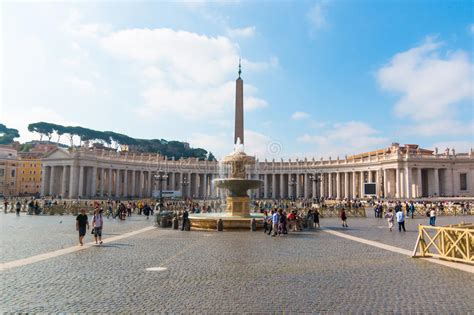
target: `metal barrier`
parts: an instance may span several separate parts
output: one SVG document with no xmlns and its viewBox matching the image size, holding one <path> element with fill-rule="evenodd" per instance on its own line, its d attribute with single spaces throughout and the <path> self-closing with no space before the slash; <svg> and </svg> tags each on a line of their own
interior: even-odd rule
<svg viewBox="0 0 474 315">
<path fill-rule="evenodd" d="M 466 263 L 474 265 L 474 223 L 461 223 L 463 224 L 453 225 L 442 227 L 419 225 L 419 233 L 413 254 L 413 258 L 422 257 L 436 257 L 442 259 Z"/>
</svg>

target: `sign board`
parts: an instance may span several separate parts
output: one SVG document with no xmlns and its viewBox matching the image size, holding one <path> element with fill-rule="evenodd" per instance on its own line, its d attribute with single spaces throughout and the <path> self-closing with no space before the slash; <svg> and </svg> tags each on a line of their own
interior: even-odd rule
<svg viewBox="0 0 474 315">
<path fill-rule="evenodd" d="M 182 196 L 182 195 L 181 191 L 175 190 L 163 190 L 162 192 L 162 196 L 165 198 L 178 198 Z M 160 191 L 158 190 L 153 190 L 153 194 L 152 194 L 154 198 L 159 198 L 160 196 Z"/>
<path fill-rule="evenodd" d="M 369 196 L 376 196 L 376 183 L 364 183 L 364 195 Z"/>
</svg>

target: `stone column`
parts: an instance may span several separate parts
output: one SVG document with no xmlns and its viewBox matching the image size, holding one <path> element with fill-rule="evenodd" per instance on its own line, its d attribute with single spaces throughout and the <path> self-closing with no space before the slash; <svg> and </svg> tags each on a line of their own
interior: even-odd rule
<svg viewBox="0 0 474 315">
<path fill-rule="evenodd" d="M 295 178 L 296 180 L 296 198 L 300 198 L 301 196 L 301 174 L 297 173 Z"/>
<path fill-rule="evenodd" d="M 186 195 L 188 198 L 192 198 L 191 191 L 192 180 L 191 173 L 187 173 L 187 181 L 188 185 L 186 187 Z"/>
<path fill-rule="evenodd" d="M 54 190 L 55 178 L 55 170 L 56 166 L 51 166 L 50 176 L 49 185 L 49 195 L 53 195 L 55 194 Z"/>
<path fill-rule="evenodd" d="M 375 171 L 376 175 L 375 181 L 376 185 L 376 193 L 377 197 L 380 197 L 381 193 L 380 186 L 380 174 L 381 176 L 380 170 L 377 170 Z"/>
<path fill-rule="evenodd" d="M 115 195 L 116 197 L 120 197 L 121 195 L 121 187 L 120 183 L 121 183 L 120 169 L 116 169 L 115 184 Z"/>
<path fill-rule="evenodd" d="M 174 191 L 176 190 L 176 174 L 175 172 L 171 172 L 171 178 L 170 182 L 171 190 Z"/>
<path fill-rule="evenodd" d="M 406 177 L 405 175 L 406 181 L 406 198 L 411 198 L 412 196 L 412 177 L 411 175 L 412 169 L 407 166 L 406 168 L 405 166 L 405 171 Z"/>
<path fill-rule="evenodd" d="M 340 180 L 341 174 L 340 172 L 336 172 L 336 197 L 337 199 L 341 199 L 341 184 Z"/>
<path fill-rule="evenodd" d="M 152 196 L 152 191 L 153 187 L 152 182 L 152 172 L 150 171 L 148 171 L 148 184 L 146 194 L 145 196 L 148 197 Z"/>
<path fill-rule="evenodd" d="M 348 172 L 344 172 L 344 196 L 345 198 L 349 198 L 349 174 Z"/>
<path fill-rule="evenodd" d="M 268 195 L 269 185 L 268 180 L 269 182 L 268 174 L 264 174 L 264 198 L 267 199 L 268 199 Z"/>
<path fill-rule="evenodd" d="M 357 193 L 356 188 L 356 172 L 353 171 L 352 174 L 352 192 L 351 196 L 352 198 L 356 198 Z"/>
<path fill-rule="evenodd" d="M 69 191 L 69 198 L 72 199 L 77 197 L 77 185 L 76 178 L 76 167 L 73 165 L 71 165 L 70 168 Z"/>
<path fill-rule="evenodd" d="M 207 190 L 208 184 L 208 175 L 206 174 L 201 175 L 203 176 L 203 188 L 202 190 L 203 198 L 207 199 L 208 195 L 208 188 Z"/>
<path fill-rule="evenodd" d="M 97 194 L 97 181 L 96 183 L 97 177 L 97 167 L 93 167 L 92 169 L 91 188 L 91 198 L 94 198 Z"/>
<path fill-rule="evenodd" d="M 128 197 L 128 169 L 125 169 L 124 172 L 124 180 L 123 195 L 124 197 Z"/>
<path fill-rule="evenodd" d="M 320 176 L 321 176 L 320 179 L 321 180 L 320 183 L 320 197 L 325 197 L 325 177 L 323 173 L 321 173 Z"/>
<path fill-rule="evenodd" d="M 360 185 L 359 190 L 360 188 L 360 198 L 363 198 L 365 196 L 364 191 L 364 171 L 360 171 L 359 176 L 360 174 Z"/>
<path fill-rule="evenodd" d="M 78 192 L 77 196 L 79 197 L 83 197 L 83 193 L 84 179 L 84 166 L 80 166 L 79 169 L 79 179 L 78 188 Z"/>
<path fill-rule="evenodd" d="M 136 196 L 136 170 L 131 170 L 132 180 L 131 187 L 132 185 L 131 190 L 131 196 L 134 197 Z"/>
<path fill-rule="evenodd" d="M 138 195 L 140 198 L 143 197 L 144 187 L 144 172 L 142 171 L 140 171 L 139 176 L 139 182 L 138 191 Z"/>
<path fill-rule="evenodd" d="M 280 185 L 279 192 L 279 198 L 282 199 L 284 198 L 284 174 L 280 173 L 279 176 L 280 180 L 279 187 Z"/>
<path fill-rule="evenodd" d="M 328 196 L 329 198 L 333 198 L 333 194 L 332 179 L 332 173 L 328 173 Z"/>
<path fill-rule="evenodd" d="M 67 166 L 63 166 L 62 168 L 61 183 L 61 189 L 60 194 L 62 198 L 66 198 L 67 196 L 66 197 L 67 177 Z"/>
<path fill-rule="evenodd" d="M 111 198 L 112 196 L 113 179 L 113 169 L 111 168 L 109 168 L 108 173 L 108 198 Z"/>
<path fill-rule="evenodd" d="M 372 170 L 369 170 L 368 173 L 368 182 L 371 183 L 373 182 L 373 174 Z"/>
<path fill-rule="evenodd" d="M 312 198 L 316 198 L 317 196 L 317 174 L 315 173 L 313 174 L 312 187 Z"/>
<path fill-rule="evenodd" d="M 419 167 L 418 166 L 417 173 L 417 198 L 421 198 L 423 193 L 422 188 L 422 169 Z"/>
<path fill-rule="evenodd" d="M 396 171 L 395 180 L 396 178 L 396 198 L 401 198 L 401 194 L 400 175 L 400 171 L 398 167 L 397 167 L 395 171 Z"/>
<path fill-rule="evenodd" d="M 41 182 L 41 196 L 45 196 L 47 188 L 48 190 L 49 188 L 49 182 L 47 182 L 47 173 L 48 167 L 44 165 L 42 165 Z M 45 186 L 48 185 L 48 187 Z"/>
<path fill-rule="evenodd" d="M 101 170 L 100 181 L 100 189 L 99 187 L 100 192 L 100 196 L 103 197 L 104 195 L 104 186 L 105 174 L 105 170 L 102 166 Z"/>
<path fill-rule="evenodd" d="M 276 175 L 274 172 L 272 175 L 272 198 L 275 199 L 277 198 L 277 190 L 276 179 Z"/>
<path fill-rule="evenodd" d="M 304 176 L 304 198 L 307 199 L 309 198 L 310 192 L 309 175 L 310 174 L 306 173 L 302 176 Z"/>
<path fill-rule="evenodd" d="M 434 168 L 434 193 L 435 193 L 438 198 L 440 193 L 439 176 L 439 172 L 438 168 Z"/>
</svg>

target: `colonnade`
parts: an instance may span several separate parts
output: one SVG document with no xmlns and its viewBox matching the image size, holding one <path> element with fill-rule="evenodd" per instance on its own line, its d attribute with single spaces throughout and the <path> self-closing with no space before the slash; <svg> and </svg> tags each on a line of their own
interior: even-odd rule
<svg viewBox="0 0 474 315">
<path fill-rule="evenodd" d="M 83 198 L 106 197 L 118 198 L 139 197 L 151 197 L 154 193 L 156 194 L 160 189 L 164 191 L 180 191 L 183 197 L 202 198 L 211 198 L 216 197 L 218 193 L 214 186 L 212 181 L 217 175 L 209 173 L 183 172 L 167 172 L 161 175 L 167 176 L 157 176 L 159 171 L 151 170 L 143 170 L 103 167 L 67 165 L 60 165 L 56 166 L 43 166 L 42 187 L 41 195 L 50 195 L 61 196 L 65 198 Z"/>
<path fill-rule="evenodd" d="M 366 197 L 364 189 L 364 183 L 375 183 L 375 195 L 380 197 L 395 198 L 416 198 L 430 196 L 453 195 L 452 170 L 436 168 L 422 168 L 406 167 L 404 168 L 383 168 L 375 170 L 363 170 L 339 171 L 317 170 L 313 172 L 297 173 L 268 173 L 248 176 L 251 178 L 257 178 L 263 181 L 264 185 L 253 194 L 258 198 L 313 198 L 320 197 L 337 199 Z"/>
</svg>

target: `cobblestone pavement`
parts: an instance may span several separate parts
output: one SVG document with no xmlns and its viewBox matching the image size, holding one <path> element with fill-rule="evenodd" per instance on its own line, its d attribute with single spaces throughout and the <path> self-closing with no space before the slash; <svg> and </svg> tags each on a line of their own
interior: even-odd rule
<svg viewBox="0 0 474 315">
<path fill-rule="evenodd" d="M 0 312 L 42 312 L 163 313 L 206 313 L 241 312 L 262 313 L 279 312 L 308 313 L 312 312 L 347 313 L 411 313 L 464 314 L 474 312 L 474 276 L 468 273 L 369 246 L 334 236 L 319 230 L 291 234 L 285 237 L 272 238 L 260 232 L 186 232 L 157 229 L 102 246 L 95 247 L 36 263 L 4 271 L 1 275 Z M 371 226 L 371 219 L 360 221 L 353 219 L 348 223 L 352 228 L 345 233 L 368 230 L 367 235 L 389 232 Z M 321 220 L 324 226 L 337 226 L 338 220 Z M 145 271 L 150 267 L 166 267 L 162 272 Z"/>
<path fill-rule="evenodd" d="M 18 217 L 14 214 L 6 214 L 0 213 L 0 245 L 1 249 L 0 262 L 6 262 L 39 254 L 50 251 L 72 246 L 77 245 L 78 241 L 78 234 L 75 229 L 75 216 L 70 215 L 58 216 L 48 216 L 44 215 L 36 216 L 27 215 L 23 213 Z M 147 222 L 146 217 L 136 215 L 124 221 L 104 218 L 104 225 L 103 236 L 104 238 L 145 227 L 153 224 L 152 216 Z M 89 242 L 93 240 L 93 236 L 90 231 L 86 234 L 85 241 Z"/>
<path fill-rule="evenodd" d="M 387 219 L 377 218 L 367 217 L 369 218 L 349 218 L 348 221 L 349 228 L 342 228 L 342 226 L 339 219 L 334 218 L 322 219 L 320 221 L 322 226 L 358 237 L 390 245 L 409 250 L 413 250 L 415 245 L 418 234 L 418 225 L 429 225 L 428 218 L 424 217 L 420 217 L 412 219 L 407 219 L 405 223 L 406 232 L 398 232 L 398 225 L 395 221 L 392 233 L 389 231 Z M 441 217 L 437 217 L 436 226 L 442 226 L 464 222 L 474 222 L 474 216 L 445 216 Z"/>
</svg>

